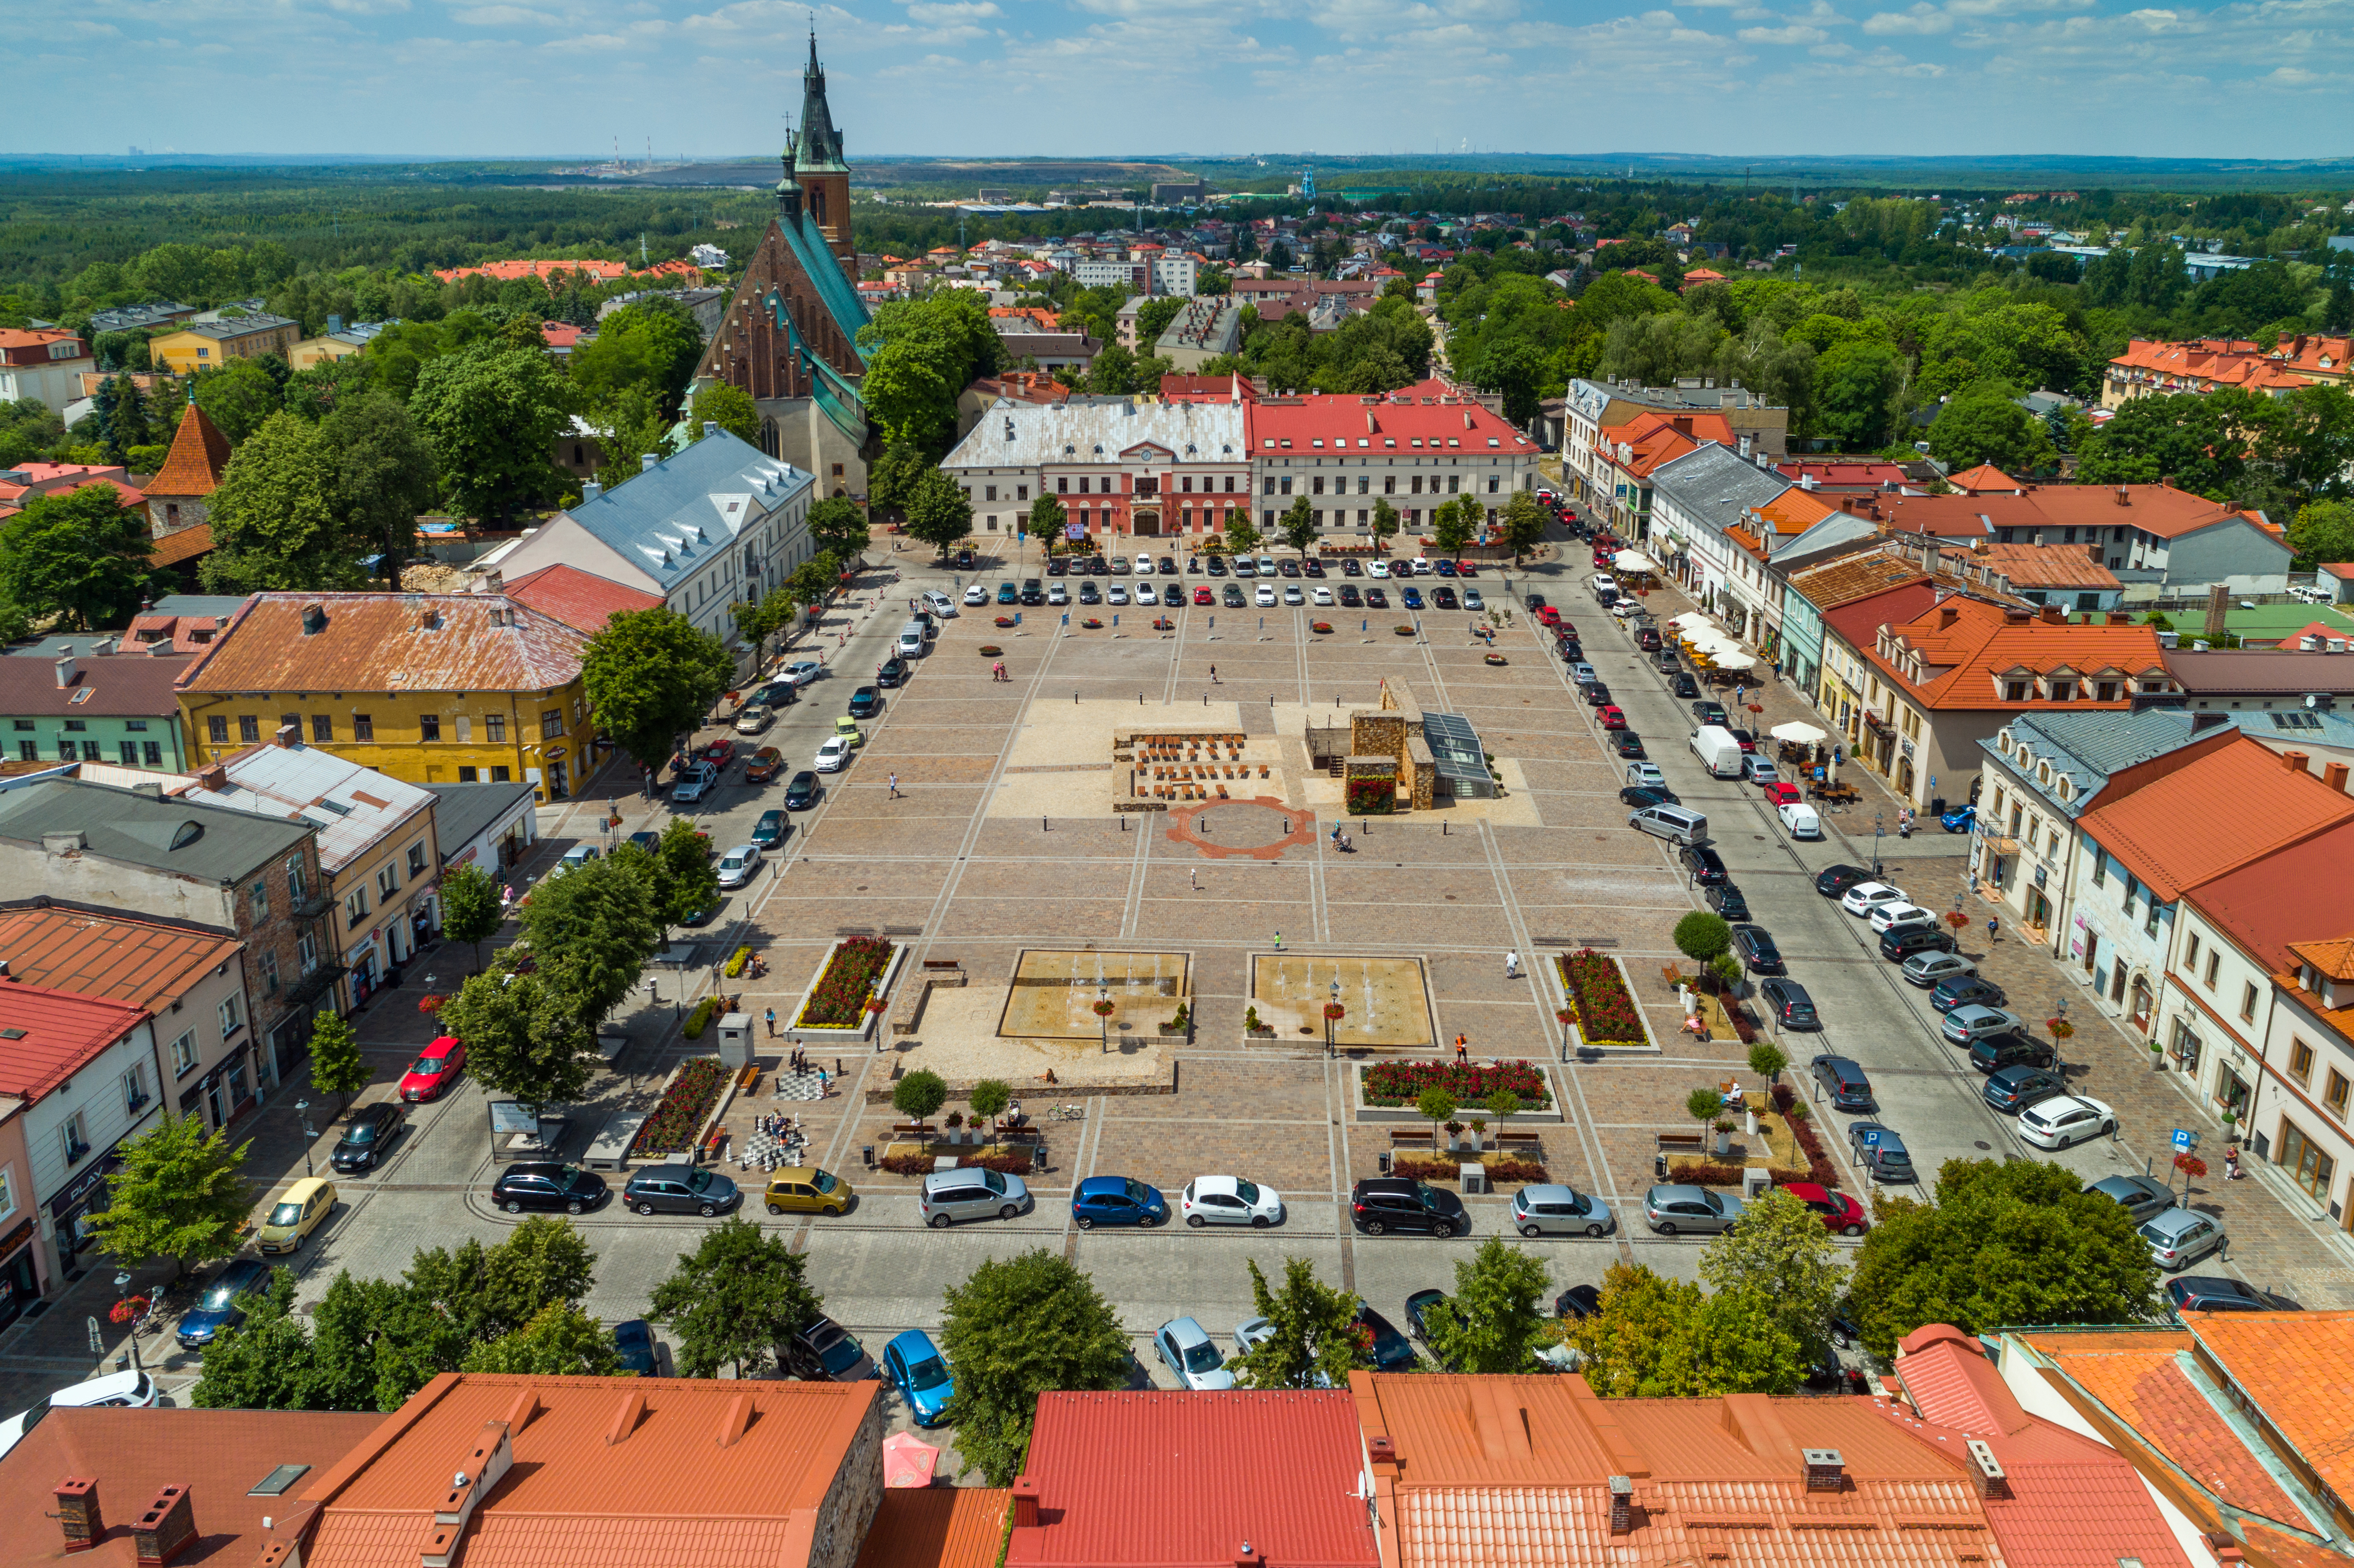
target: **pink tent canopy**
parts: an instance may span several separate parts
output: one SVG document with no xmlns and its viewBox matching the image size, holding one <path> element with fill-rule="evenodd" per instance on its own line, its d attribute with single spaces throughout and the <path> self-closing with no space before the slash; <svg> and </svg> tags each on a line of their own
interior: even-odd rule
<svg viewBox="0 0 2354 1568">
<path fill-rule="evenodd" d="M 885 1485 L 889 1488 L 924 1488 L 931 1485 L 940 1449 L 925 1444 L 909 1433 L 901 1432 L 885 1438 L 882 1444 L 885 1470 Z"/>
</svg>

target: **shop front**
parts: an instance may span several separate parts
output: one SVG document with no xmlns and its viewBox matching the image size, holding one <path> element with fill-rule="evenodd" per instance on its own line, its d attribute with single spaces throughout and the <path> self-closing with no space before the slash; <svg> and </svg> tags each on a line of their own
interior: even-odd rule
<svg viewBox="0 0 2354 1568">
<path fill-rule="evenodd" d="M 81 1173 L 72 1179 L 48 1204 L 58 1254 L 58 1272 L 69 1280 L 79 1277 L 80 1256 L 89 1251 L 94 1237 L 87 1226 L 90 1216 L 105 1212 L 110 1205 L 110 1192 L 104 1179 L 122 1164 L 118 1144 L 92 1160 Z"/>
<path fill-rule="evenodd" d="M 41 1288 L 35 1240 L 37 1228 L 34 1217 L 29 1213 L 0 1236 L 0 1330 L 12 1323 L 41 1298 Z"/>
<path fill-rule="evenodd" d="M 248 1043 L 239 1044 L 179 1096 L 178 1109 L 182 1116 L 201 1114 L 207 1127 L 217 1131 L 259 1104 L 252 1084 Z"/>
</svg>

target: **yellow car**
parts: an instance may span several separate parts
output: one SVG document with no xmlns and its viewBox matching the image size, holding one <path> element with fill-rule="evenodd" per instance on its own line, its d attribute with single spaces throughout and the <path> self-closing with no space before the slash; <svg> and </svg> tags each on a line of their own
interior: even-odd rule
<svg viewBox="0 0 2354 1568">
<path fill-rule="evenodd" d="M 835 736 L 853 748 L 862 747 L 865 738 L 855 720 L 846 716 L 843 716 L 836 719 Z"/>
<path fill-rule="evenodd" d="M 769 1213 L 819 1213 L 838 1216 L 844 1213 L 855 1195 L 851 1183 L 817 1167 L 782 1169 L 773 1173 L 766 1188 L 765 1199 Z"/>
<path fill-rule="evenodd" d="M 334 1184 L 323 1179 L 308 1177 L 295 1182 L 271 1208 L 258 1234 L 259 1250 L 265 1255 L 297 1251 L 308 1236 L 326 1221 L 337 1199 Z"/>
</svg>

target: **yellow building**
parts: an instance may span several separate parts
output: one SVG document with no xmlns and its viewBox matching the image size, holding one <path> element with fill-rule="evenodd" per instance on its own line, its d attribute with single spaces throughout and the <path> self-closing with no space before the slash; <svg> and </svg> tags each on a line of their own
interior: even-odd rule
<svg viewBox="0 0 2354 1568">
<path fill-rule="evenodd" d="M 226 759 L 294 727 L 305 744 L 414 784 L 530 781 L 542 801 L 567 799 L 602 758 L 588 750 L 594 729 L 580 676 L 588 634 L 502 594 L 430 595 L 366 592 L 256 594 L 179 680 L 177 689 L 196 767 Z"/>
<path fill-rule="evenodd" d="M 217 321 L 191 323 L 175 331 L 149 340 L 150 364 L 182 376 L 210 368 L 219 368 L 233 360 L 273 353 L 289 356 L 302 337 L 301 323 L 287 318 L 258 313 Z"/>
</svg>

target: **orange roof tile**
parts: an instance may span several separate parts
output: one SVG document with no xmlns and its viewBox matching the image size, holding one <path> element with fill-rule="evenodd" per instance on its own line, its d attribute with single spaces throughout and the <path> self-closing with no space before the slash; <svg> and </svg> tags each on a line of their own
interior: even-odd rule
<svg viewBox="0 0 2354 1568">
<path fill-rule="evenodd" d="M 2280 755 L 2245 735 L 2139 788 L 2114 804 L 2098 806 L 2080 819 L 2084 832 L 2147 885 L 2161 904 L 2285 846 L 2301 842 L 2335 825 L 2354 820 L 2354 800 L 2302 769 L 2291 769 Z"/>
<path fill-rule="evenodd" d="M 662 596 L 630 588 L 560 562 L 537 570 L 505 584 L 502 591 L 508 598 L 578 630 L 593 634 L 602 629 L 614 613 L 659 608 L 664 601 Z"/>
<path fill-rule="evenodd" d="M 1962 558 L 1991 567 L 2009 581 L 2014 589 L 2024 588 L 2060 588 L 2095 591 L 2120 588 L 2116 576 L 2081 547 L 2050 545 L 1986 543 L 1967 552 Z"/>
<path fill-rule="evenodd" d="M 2354 938 L 2318 941 L 2305 941 L 2290 944 L 2290 951 L 2302 964 L 2310 966 L 2325 977 L 2338 980 L 2354 980 Z"/>
<path fill-rule="evenodd" d="M 1948 476 L 1947 482 L 1953 488 L 1967 494 L 1975 494 L 1988 491 L 2013 492 L 2023 490 L 2023 484 L 1990 463 L 1982 463 L 1977 467 Z"/>
<path fill-rule="evenodd" d="M 175 530 L 153 541 L 150 550 L 151 563 L 157 567 L 175 566 L 208 553 L 215 546 L 208 522 Z"/>
<path fill-rule="evenodd" d="M 1623 425 L 1603 427 L 1598 433 L 1609 461 L 1636 477 L 1647 477 L 1659 466 L 1712 441 L 1731 448 L 1736 441 L 1729 423 L 1722 413 L 1645 410 Z M 1623 460 L 1617 453 L 1621 444 L 1632 449 Z"/>
<path fill-rule="evenodd" d="M 162 497 L 200 497 L 213 493 L 231 456 L 231 444 L 199 406 L 191 402 L 181 420 L 166 461 L 146 485 L 148 494 Z"/>
<path fill-rule="evenodd" d="M 1002 1537 L 1012 1492 L 1002 1489 L 934 1487 L 885 1489 L 855 1563 L 855 1568 L 994 1568 Z"/>
<path fill-rule="evenodd" d="M 1935 710 L 2127 707 L 2141 679 L 2165 677 L 2165 664 L 2155 630 L 2146 627 L 2053 623 L 1983 601 L 1954 596 L 1903 624 L 1886 627 L 1886 649 L 1868 642 L 1858 651 L 1917 704 Z M 2016 700 L 2006 694 L 2007 681 L 2054 674 L 2117 680 L 2119 695 L 2105 705 L 2081 695 L 2063 702 L 2032 694 Z"/>
<path fill-rule="evenodd" d="M 153 1011 L 181 994 L 239 950 L 238 938 L 156 923 L 57 907 L 0 910 L 0 959 L 5 959 L 7 973 L 24 981 Z"/>
<path fill-rule="evenodd" d="M 2285 851 L 2261 857 L 2240 869 L 2207 882 L 2187 895 L 2188 902 L 2272 973 L 2296 969 L 2295 945 L 2317 934 L 2338 929 L 2348 924 L 2343 889 L 2354 882 L 2354 822 L 2331 828 Z"/>
<path fill-rule="evenodd" d="M 1794 485 L 1772 500 L 1755 509 L 1759 516 L 1773 524 L 1777 533 L 1797 534 L 1837 511 L 1837 507 Z"/>
</svg>

